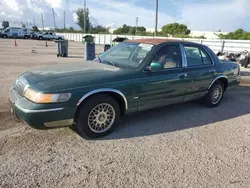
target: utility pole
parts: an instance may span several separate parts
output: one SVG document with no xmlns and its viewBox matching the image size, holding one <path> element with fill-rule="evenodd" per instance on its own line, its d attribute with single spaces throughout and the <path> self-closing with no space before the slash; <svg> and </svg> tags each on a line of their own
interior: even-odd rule
<svg viewBox="0 0 250 188">
<path fill-rule="evenodd" d="M 52 8 L 53 15 L 54 25 L 54 30 L 56 30 L 56 25 L 55 18 L 54 9 Z"/>
<path fill-rule="evenodd" d="M 65 26 L 65 9 L 64 12 L 64 32 L 66 27 Z"/>
<path fill-rule="evenodd" d="M 156 0 L 156 9 L 155 22 L 155 36 L 157 36 L 158 22 L 158 0 Z"/>
<path fill-rule="evenodd" d="M 33 15 L 33 26 L 36 26 L 35 17 Z"/>
<path fill-rule="evenodd" d="M 43 32 L 44 30 L 44 23 L 43 14 L 41 12 L 41 16 L 42 26 Z"/>
<path fill-rule="evenodd" d="M 84 34 L 86 34 L 86 0 L 84 0 Z"/>
<path fill-rule="evenodd" d="M 139 18 L 137 16 L 136 19 L 136 28 L 135 35 L 137 35 L 137 31 Z"/>
</svg>

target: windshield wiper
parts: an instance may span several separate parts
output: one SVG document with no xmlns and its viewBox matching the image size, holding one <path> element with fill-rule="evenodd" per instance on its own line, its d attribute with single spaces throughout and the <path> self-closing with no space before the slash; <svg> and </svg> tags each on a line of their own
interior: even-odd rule
<svg viewBox="0 0 250 188">
<path fill-rule="evenodd" d="M 115 67 L 117 67 L 117 65 L 112 62 L 110 62 L 105 60 L 101 61 L 104 62 Z"/>
<path fill-rule="evenodd" d="M 99 63 L 103 63 L 102 62 L 100 58 L 98 54 L 97 57 L 99 61 Z"/>
</svg>

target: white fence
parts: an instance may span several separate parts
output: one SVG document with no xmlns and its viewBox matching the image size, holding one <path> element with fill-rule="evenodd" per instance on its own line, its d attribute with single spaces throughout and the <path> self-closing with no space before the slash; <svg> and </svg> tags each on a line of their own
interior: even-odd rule
<svg viewBox="0 0 250 188">
<path fill-rule="evenodd" d="M 201 43 L 208 46 L 209 47 L 215 52 L 221 51 L 228 52 L 241 52 L 245 50 L 250 51 L 250 41 L 248 40 L 222 40 L 202 39 L 195 39 L 187 38 L 182 40 L 192 41 L 191 42 Z M 125 37 L 129 39 L 135 39 L 154 38 L 160 38 L 167 39 L 167 37 L 161 37 L 141 36 L 121 35 L 100 34 L 99 34 L 89 34 L 95 37 L 94 39 L 96 44 L 111 44 L 113 39 L 117 37 Z M 82 42 L 82 37 L 86 35 L 82 34 L 76 33 L 58 33 L 60 35 L 64 35 L 65 39 Z"/>
</svg>

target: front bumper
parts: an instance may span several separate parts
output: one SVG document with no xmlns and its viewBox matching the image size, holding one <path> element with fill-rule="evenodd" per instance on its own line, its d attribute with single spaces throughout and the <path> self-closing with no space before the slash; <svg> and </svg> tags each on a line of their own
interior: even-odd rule
<svg viewBox="0 0 250 188">
<path fill-rule="evenodd" d="M 9 91 L 9 99 L 11 107 L 16 116 L 30 126 L 37 129 L 45 129 L 57 127 L 71 126 L 73 124 L 74 116 L 74 115 L 76 111 L 76 107 L 64 106 L 65 104 L 37 104 L 30 101 L 23 97 L 20 97 L 12 87 Z"/>
</svg>

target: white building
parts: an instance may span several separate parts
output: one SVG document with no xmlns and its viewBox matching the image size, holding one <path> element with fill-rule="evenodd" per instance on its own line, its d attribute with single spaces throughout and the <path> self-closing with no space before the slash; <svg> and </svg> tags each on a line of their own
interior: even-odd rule
<svg viewBox="0 0 250 188">
<path fill-rule="evenodd" d="M 205 31 L 191 31 L 190 36 L 194 37 L 198 37 L 202 36 L 206 38 L 207 39 L 219 39 L 219 35 L 222 34 L 228 34 L 228 32 L 221 32 Z"/>
</svg>

